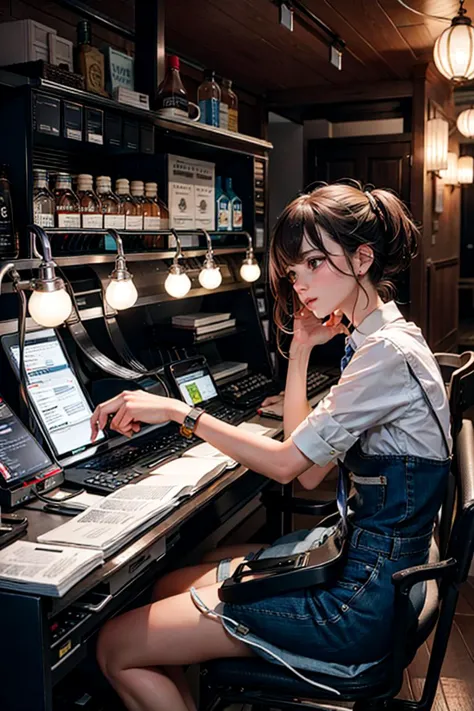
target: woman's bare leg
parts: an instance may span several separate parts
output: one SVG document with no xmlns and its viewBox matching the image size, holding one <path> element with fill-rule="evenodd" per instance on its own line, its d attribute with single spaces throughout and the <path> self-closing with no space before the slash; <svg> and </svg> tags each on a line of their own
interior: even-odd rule
<svg viewBox="0 0 474 711">
<path fill-rule="evenodd" d="M 185 698 L 176 685 L 166 673 L 166 666 L 198 663 L 215 658 L 253 656 L 247 646 L 227 634 L 220 622 L 202 614 L 195 606 L 188 591 L 127 613 L 108 622 L 100 634 L 98 646 L 98 660 L 103 672 L 117 691 L 130 711 L 195 711 L 195 706 L 188 705 L 191 697 Z M 211 610 L 219 603 L 218 592 L 219 584 L 215 583 L 200 589 L 200 597 Z"/>
</svg>

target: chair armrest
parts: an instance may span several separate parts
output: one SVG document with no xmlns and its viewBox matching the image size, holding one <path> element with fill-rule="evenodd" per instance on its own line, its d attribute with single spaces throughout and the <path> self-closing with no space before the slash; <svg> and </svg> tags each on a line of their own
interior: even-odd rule
<svg viewBox="0 0 474 711">
<path fill-rule="evenodd" d="M 415 566 L 396 572 L 392 577 L 392 581 L 400 594 L 407 595 L 410 589 L 416 584 L 420 582 L 436 579 L 441 581 L 445 579 L 457 565 L 457 561 L 453 558 L 435 563 L 428 563 L 423 565 Z"/>
<path fill-rule="evenodd" d="M 274 491 L 261 493 L 261 500 L 264 506 L 279 512 L 288 512 L 313 515 L 325 515 L 337 512 L 337 504 L 336 499 L 325 501 L 317 501 L 311 500 L 301 497 L 285 497 L 278 492 Z"/>
</svg>

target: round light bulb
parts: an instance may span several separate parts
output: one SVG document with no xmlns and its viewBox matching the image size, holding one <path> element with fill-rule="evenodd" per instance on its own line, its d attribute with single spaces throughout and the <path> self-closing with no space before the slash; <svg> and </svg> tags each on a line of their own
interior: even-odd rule
<svg viewBox="0 0 474 711">
<path fill-rule="evenodd" d="M 169 295 L 175 298 L 182 298 L 188 293 L 191 287 L 191 281 L 185 272 L 181 273 L 169 273 L 165 281 L 165 289 Z"/>
<path fill-rule="evenodd" d="M 261 271 L 259 266 L 256 260 L 250 263 L 245 260 L 240 269 L 240 275 L 242 279 L 248 282 L 252 282 L 256 281 L 260 277 Z"/>
<path fill-rule="evenodd" d="M 222 282 L 222 275 L 219 267 L 212 266 L 214 267 L 203 267 L 199 274 L 199 281 L 202 287 L 211 290 L 219 287 Z"/>
<path fill-rule="evenodd" d="M 65 288 L 53 291 L 33 291 L 28 302 L 28 307 L 31 317 L 41 326 L 54 328 L 62 324 L 70 315 L 72 308 L 72 304 L 71 299 Z"/>
<path fill-rule="evenodd" d="M 111 279 L 106 289 L 105 298 L 110 307 L 118 311 L 129 308 L 135 304 L 138 297 L 138 293 L 133 281 L 130 277 L 129 279 Z"/>
</svg>

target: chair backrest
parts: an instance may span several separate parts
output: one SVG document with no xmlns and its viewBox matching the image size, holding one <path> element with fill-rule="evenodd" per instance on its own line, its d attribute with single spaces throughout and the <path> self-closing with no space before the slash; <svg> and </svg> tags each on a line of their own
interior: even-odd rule
<svg viewBox="0 0 474 711">
<path fill-rule="evenodd" d="M 447 555 L 457 561 L 456 575 L 457 583 L 464 582 L 469 574 L 469 570 L 474 552 L 474 423 L 469 420 L 463 420 L 461 430 L 457 436 L 456 459 L 457 509 L 452 528 L 447 551 Z"/>
<path fill-rule="evenodd" d="M 435 357 L 439 365 L 446 388 L 449 401 L 452 424 L 452 431 L 453 437 L 458 433 L 461 427 L 462 420 L 462 416 L 466 409 L 474 404 L 465 401 L 462 396 L 462 390 L 461 383 L 467 375 L 474 374 L 474 351 L 466 351 L 461 354 L 445 353 L 435 353 Z"/>
</svg>

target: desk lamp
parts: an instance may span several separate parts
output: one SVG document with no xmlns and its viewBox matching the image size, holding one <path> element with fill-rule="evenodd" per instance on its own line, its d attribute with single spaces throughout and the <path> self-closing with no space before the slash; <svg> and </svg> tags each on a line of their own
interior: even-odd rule
<svg viewBox="0 0 474 711">
<path fill-rule="evenodd" d="M 211 239 L 209 233 L 204 229 L 198 229 L 205 236 L 207 245 L 207 252 L 203 264 L 203 266 L 199 274 L 199 281 L 202 287 L 210 290 L 218 288 L 222 282 L 222 275 L 220 269 L 215 263 Z"/>
<path fill-rule="evenodd" d="M 245 233 L 248 240 L 248 246 L 244 260 L 240 269 L 240 275 L 246 282 L 254 282 L 260 277 L 261 271 L 258 263 L 254 255 L 252 239 L 249 233 Z"/>
</svg>

